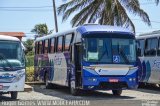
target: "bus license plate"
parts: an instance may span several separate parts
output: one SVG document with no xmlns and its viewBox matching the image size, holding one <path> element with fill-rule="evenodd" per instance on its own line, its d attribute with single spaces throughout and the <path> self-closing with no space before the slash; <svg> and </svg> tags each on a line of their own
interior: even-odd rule
<svg viewBox="0 0 160 106">
<path fill-rule="evenodd" d="M 118 79 L 109 79 L 109 82 L 118 82 Z"/>
<path fill-rule="evenodd" d="M 0 90 L 4 89 L 3 88 L 3 85 L 0 85 Z"/>
</svg>

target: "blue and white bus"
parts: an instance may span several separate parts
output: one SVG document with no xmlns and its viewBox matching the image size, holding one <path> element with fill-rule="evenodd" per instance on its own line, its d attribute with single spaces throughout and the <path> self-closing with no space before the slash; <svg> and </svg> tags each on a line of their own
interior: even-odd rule
<svg viewBox="0 0 160 106">
<path fill-rule="evenodd" d="M 9 36 L 1 35 L 0 36 L 0 95 L 5 94 L 11 93 L 10 94 L 12 99 L 16 99 L 19 91 L 24 91 L 25 77 L 25 60 L 24 51 L 24 47 L 22 43 L 18 38 Z"/>
<path fill-rule="evenodd" d="M 154 84 L 159 84 L 160 87 L 160 31 L 154 31 L 152 32 L 141 34 L 138 36 L 136 36 L 137 42 L 137 55 L 139 58 L 138 57 L 139 73 L 139 82 Z"/>
<path fill-rule="evenodd" d="M 114 95 L 121 95 L 123 89 L 134 89 L 138 87 L 137 73 L 138 69 L 136 65 L 136 58 L 135 37 L 133 33 L 126 29 L 118 27 L 101 25 L 84 25 L 64 32 L 37 38 L 35 41 L 35 80 L 40 80 L 45 82 L 47 88 L 52 84 L 64 85 L 69 87 L 72 95 L 77 95 L 79 89 L 88 90 L 112 90 Z"/>
</svg>

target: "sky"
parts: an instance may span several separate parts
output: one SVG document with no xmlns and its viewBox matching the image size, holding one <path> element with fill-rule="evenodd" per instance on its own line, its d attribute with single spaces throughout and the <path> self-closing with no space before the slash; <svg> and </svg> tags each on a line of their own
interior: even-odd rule
<svg viewBox="0 0 160 106">
<path fill-rule="evenodd" d="M 0 32 L 24 32 L 26 36 L 26 37 L 22 39 L 25 41 L 27 39 L 33 38 L 34 34 L 30 32 L 34 27 L 36 24 L 45 23 L 46 23 L 49 29 L 52 30 L 54 29 L 54 17 L 52 4 L 52 0 L 0 0 Z M 129 15 L 133 22 L 136 28 L 136 35 L 156 30 L 160 30 L 160 12 L 159 14 L 160 7 L 160 3 L 157 7 L 156 4 L 155 5 L 154 0 L 140 0 L 141 6 L 142 9 L 147 12 L 151 21 L 152 26 L 147 26 L 144 22 L 143 23 L 139 17 L 129 13 Z M 62 16 L 60 15 L 59 14 L 57 18 L 58 20 L 58 24 L 59 32 L 66 30 L 71 28 L 70 21 L 74 14 L 65 22 L 62 22 Z M 56 2 L 56 7 L 60 6 L 63 2 L 64 4 L 64 0 L 55 0 Z"/>
</svg>

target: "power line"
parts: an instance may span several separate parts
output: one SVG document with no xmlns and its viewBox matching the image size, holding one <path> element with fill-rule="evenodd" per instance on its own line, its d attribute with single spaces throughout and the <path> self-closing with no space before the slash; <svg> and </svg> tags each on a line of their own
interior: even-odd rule
<svg viewBox="0 0 160 106">
<path fill-rule="evenodd" d="M 18 6 L 13 7 L 5 6 L 7 7 L 3 6 L 5 7 L 0 7 L 0 9 L 4 9 L 2 8 L 6 9 L 8 8 L 11 9 L 21 9 L 19 8 L 26 9 L 24 8 L 28 9 L 29 8 L 30 9 L 31 8 L 35 9 L 33 8 L 53 8 L 53 6 L 51 5 L 47 5 L 49 6 L 31 6 L 17 7 Z M 144 3 L 140 3 L 140 5 L 144 5 L 155 4 L 155 2 L 142 2 Z"/>
<path fill-rule="evenodd" d="M 150 22 L 155 23 L 156 23 L 160 24 L 160 21 L 154 21 L 150 20 Z M 138 19 L 132 19 L 130 20 L 142 21 L 144 20 Z"/>
<path fill-rule="evenodd" d="M 140 3 L 140 5 L 145 5 L 156 4 L 155 2 L 148 2 L 144 3 Z"/>
<path fill-rule="evenodd" d="M 29 8 L 52 8 L 54 6 L 39 6 L 35 7 L 0 7 L 0 8 L 4 9 L 2 8 L 17 8 L 15 9 L 24 8 L 22 9 Z"/>
<path fill-rule="evenodd" d="M 35 12 L 39 12 L 46 11 L 44 12 L 48 11 L 51 12 L 49 11 L 54 11 L 51 9 L 0 9 L 0 11 L 24 11 L 33 12 L 37 11 Z"/>
</svg>

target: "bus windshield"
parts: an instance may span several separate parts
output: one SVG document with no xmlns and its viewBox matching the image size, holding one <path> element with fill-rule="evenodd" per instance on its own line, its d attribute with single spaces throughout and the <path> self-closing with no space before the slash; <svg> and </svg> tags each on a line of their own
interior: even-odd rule
<svg viewBox="0 0 160 106">
<path fill-rule="evenodd" d="M 24 56 L 22 48 L 21 43 L 17 41 L 0 41 L 0 68 L 13 67 L 11 68 L 18 67 L 24 67 L 25 62 L 24 60 Z"/>
<path fill-rule="evenodd" d="M 93 37 L 95 38 L 85 38 L 84 41 L 84 53 L 83 57 L 84 61 L 90 62 L 103 63 L 124 64 L 128 64 L 136 61 L 136 54 L 135 45 L 135 41 L 134 39 L 124 38 L 97 38 Z"/>
</svg>

